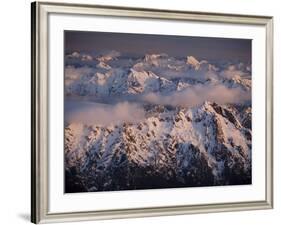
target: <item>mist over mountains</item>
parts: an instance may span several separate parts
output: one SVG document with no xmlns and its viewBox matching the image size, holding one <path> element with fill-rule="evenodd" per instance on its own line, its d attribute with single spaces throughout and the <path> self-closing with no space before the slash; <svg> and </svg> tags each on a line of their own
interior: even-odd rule
<svg viewBox="0 0 281 225">
<path fill-rule="evenodd" d="M 172 57 L 164 53 L 158 54 L 132 55 L 112 50 L 92 54 L 80 52 L 68 52 L 65 56 L 65 170 L 66 192 L 104 191 L 127 190 L 154 188 L 169 188 L 226 185 L 251 184 L 251 62 L 199 59 L 189 55 L 182 57 Z"/>
</svg>

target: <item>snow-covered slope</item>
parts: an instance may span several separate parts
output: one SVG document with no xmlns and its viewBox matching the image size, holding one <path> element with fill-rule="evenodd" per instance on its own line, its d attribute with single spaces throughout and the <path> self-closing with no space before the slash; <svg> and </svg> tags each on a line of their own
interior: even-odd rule
<svg viewBox="0 0 281 225">
<path fill-rule="evenodd" d="M 93 191 L 149 188 L 213 185 L 242 184 L 251 183 L 251 130 L 239 120 L 240 116 L 236 109 L 229 107 L 221 107 L 214 103 L 206 102 L 199 107 L 188 109 L 180 107 L 172 108 L 161 106 L 147 106 L 146 120 L 135 123 L 124 123 L 106 126 L 83 124 L 68 124 L 65 129 L 65 148 L 66 170 L 69 178 L 79 177 L 81 182 L 72 188 L 87 191 Z M 107 182 L 99 183 L 102 179 Z"/>
<path fill-rule="evenodd" d="M 194 70 L 198 70 L 200 66 L 200 63 L 195 57 L 191 56 L 187 56 L 187 62 L 186 63 L 194 68 L 196 69 Z"/>
</svg>

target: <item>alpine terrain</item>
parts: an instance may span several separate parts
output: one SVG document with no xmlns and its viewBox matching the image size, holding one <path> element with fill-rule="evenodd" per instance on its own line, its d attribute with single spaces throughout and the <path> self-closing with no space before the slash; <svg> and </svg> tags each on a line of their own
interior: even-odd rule
<svg viewBox="0 0 281 225">
<path fill-rule="evenodd" d="M 190 187 L 224 185 L 238 185 L 251 184 L 251 66 L 250 62 L 198 59 L 194 56 L 174 57 L 164 54 L 131 55 L 114 51 L 109 51 L 97 54 L 91 54 L 80 52 L 67 52 L 65 56 L 65 146 L 64 150 L 65 158 L 65 192 L 81 192 L 168 188 Z"/>
</svg>

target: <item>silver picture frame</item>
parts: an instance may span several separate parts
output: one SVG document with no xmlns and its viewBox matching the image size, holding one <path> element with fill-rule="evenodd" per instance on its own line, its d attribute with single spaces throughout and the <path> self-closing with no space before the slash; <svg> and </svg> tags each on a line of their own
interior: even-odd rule
<svg viewBox="0 0 281 225">
<path fill-rule="evenodd" d="M 31 91 L 32 99 L 32 126 L 31 173 L 32 180 L 31 187 L 31 222 L 37 223 L 73 221 L 93 220 L 122 218 L 141 217 L 184 214 L 218 212 L 248 210 L 269 209 L 273 208 L 273 18 L 268 16 L 239 15 L 201 12 L 176 11 L 142 8 L 130 8 L 111 6 L 71 4 L 59 3 L 34 2 L 31 6 L 31 23 L 32 31 L 31 35 L 32 51 L 32 87 Z M 48 18 L 49 13 L 64 14 L 68 14 L 95 15 L 117 17 L 157 19 L 162 19 L 178 21 L 192 21 L 225 23 L 243 25 L 243 24 L 264 26 L 266 30 L 266 54 L 264 58 L 266 66 L 266 131 L 265 130 L 266 138 L 265 155 L 266 165 L 265 170 L 266 176 L 265 199 L 261 201 L 237 202 L 207 204 L 195 205 L 187 205 L 141 208 L 131 208 L 116 210 L 75 212 L 49 213 L 48 178 L 48 102 Z"/>
</svg>

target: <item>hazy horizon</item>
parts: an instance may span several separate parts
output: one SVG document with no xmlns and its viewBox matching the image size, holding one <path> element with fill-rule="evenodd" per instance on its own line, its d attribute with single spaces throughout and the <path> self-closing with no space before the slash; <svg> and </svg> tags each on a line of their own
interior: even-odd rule
<svg viewBox="0 0 281 225">
<path fill-rule="evenodd" d="M 156 54 L 165 53 L 174 57 L 184 57 L 188 55 L 192 55 L 200 59 L 219 60 L 228 60 L 235 61 L 237 60 L 251 62 L 251 51 L 252 41 L 248 39 L 217 38 L 213 37 L 199 37 L 185 36 L 163 35 L 139 34 L 118 33 L 100 32 L 70 31 L 65 31 L 65 52 L 74 52 L 72 51 L 97 53 L 106 50 L 114 50 L 133 55 L 143 55 L 148 53 L 150 54 L 154 53 Z"/>
</svg>

